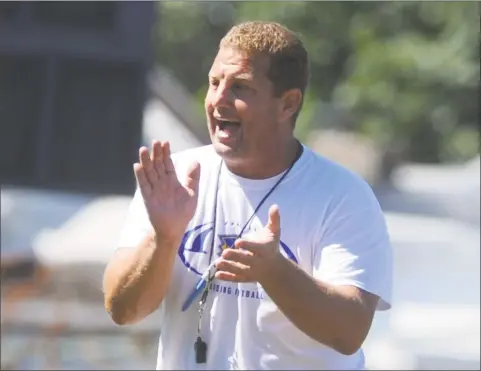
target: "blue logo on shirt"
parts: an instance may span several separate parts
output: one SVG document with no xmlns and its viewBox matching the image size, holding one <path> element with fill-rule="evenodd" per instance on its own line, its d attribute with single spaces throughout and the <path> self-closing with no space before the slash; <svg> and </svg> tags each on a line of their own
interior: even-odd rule
<svg viewBox="0 0 481 371">
<path fill-rule="evenodd" d="M 192 263 L 189 258 L 193 255 L 188 253 L 203 254 L 207 255 L 211 253 L 212 234 L 214 230 L 214 224 L 213 222 L 196 226 L 185 233 L 181 242 L 178 252 L 178 254 L 183 264 L 190 270 L 198 275 L 202 274 Z M 215 254 L 214 258 L 220 255 L 225 248 L 234 248 L 234 243 L 237 238 L 237 234 L 225 234 L 216 236 L 220 241 L 220 243 L 213 253 Z M 280 243 L 282 253 L 288 258 L 297 264 L 298 262 L 295 255 L 287 245 L 282 240 Z M 207 266 L 202 268 L 207 270 Z"/>
</svg>

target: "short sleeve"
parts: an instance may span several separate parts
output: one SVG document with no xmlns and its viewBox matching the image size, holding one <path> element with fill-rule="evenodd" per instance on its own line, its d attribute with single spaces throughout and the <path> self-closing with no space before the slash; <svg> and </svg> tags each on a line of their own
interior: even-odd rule
<svg viewBox="0 0 481 371">
<path fill-rule="evenodd" d="M 351 285 L 362 289 L 376 295 L 380 298 L 377 310 L 388 310 L 391 306 L 392 284 L 392 250 L 384 215 L 374 195 L 370 194 L 354 192 L 355 196 L 346 197 L 327 217 L 325 222 L 319 232 L 314 245 L 313 260 L 313 273 L 315 278 L 334 285 Z"/>
<path fill-rule="evenodd" d="M 119 242 L 118 240 L 117 248 L 125 248 L 123 247 L 131 248 L 136 247 L 150 232 L 152 228 L 145 206 L 141 193 L 138 187 L 130 203 L 122 229 L 120 233 Z"/>
</svg>

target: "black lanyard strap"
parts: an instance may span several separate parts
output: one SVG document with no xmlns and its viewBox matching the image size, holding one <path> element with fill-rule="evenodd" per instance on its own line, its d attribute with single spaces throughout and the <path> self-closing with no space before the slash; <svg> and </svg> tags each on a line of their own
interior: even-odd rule
<svg viewBox="0 0 481 371">
<path fill-rule="evenodd" d="M 203 341 L 201 334 L 202 325 L 202 321 L 207 302 L 210 287 L 215 275 L 209 276 L 199 304 L 199 316 L 197 330 L 197 338 L 194 346 L 196 363 L 206 363 L 207 359 L 207 343 Z M 237 237 L 237 238 L 241 238 L 246 229 L 268 198 L 276 189 L 287 176 L 294 166 L 297 161 L 301 156 L 303 151 L 303 147 L 299 142 L 299 149 L 295 159 L 289 167 L 262 199 L 255 209 L 252 214 L 244 225 Z M 216 187 L 213 213 L 214 217 L 214 223 L 209 262 L 209 266 L 212 261 L 215 248 L 216 234 L 217 224 L 216 220 L 217 216 L 218 196 L 220 185 L 220 181 L 223 164 L 223 158 L 220 162 L 216 183 Z"/>
</svg>

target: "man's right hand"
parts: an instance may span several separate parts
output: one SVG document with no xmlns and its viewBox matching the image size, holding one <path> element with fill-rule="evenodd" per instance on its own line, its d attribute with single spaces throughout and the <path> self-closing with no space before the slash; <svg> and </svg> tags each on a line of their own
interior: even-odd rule
<svg viewBox="0 0 481 371">
<path fill-rule="evenodd" d="M 176 241 L 180 240 L 188 224 L 195 212 L 197 205 L 200 174 L 200 166 L 197 162 L 192 164 L 188 170 L 186 179 L 183 183 L 179 182 L 171 157 L 169 142 L 153 141 L 151 155 L 146 147 L 141 147 L 139 151 L 139 163 L 134 163 L 134 170 L 150 221 L 158 238 L 169 241 Z"/>
</svg>

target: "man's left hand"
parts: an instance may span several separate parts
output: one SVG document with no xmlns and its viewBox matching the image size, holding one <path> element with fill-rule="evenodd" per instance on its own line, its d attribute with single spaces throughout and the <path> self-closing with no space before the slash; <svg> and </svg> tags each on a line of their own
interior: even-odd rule
<svg viewBox="0 0 481 371">
<path fill-rule="evenodd" d="M 263 279 L 268 278 L 272 270 L 275 269 L 279 262 L 283 257 L 280 251 L 280 215 L 277 205 L 272 205 L 269 210 L 268 223 L 262 230 L 254 234 L 236 240 L 233 248 L 225 249 L 216 265 L 217 271 L 215 277 L 221 280 L 236 282 L 258 282 L 262 283 Z"/>
</svg>

